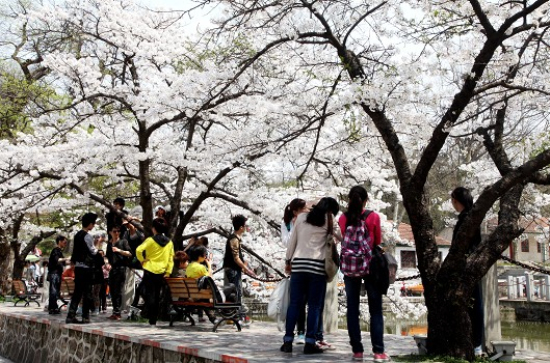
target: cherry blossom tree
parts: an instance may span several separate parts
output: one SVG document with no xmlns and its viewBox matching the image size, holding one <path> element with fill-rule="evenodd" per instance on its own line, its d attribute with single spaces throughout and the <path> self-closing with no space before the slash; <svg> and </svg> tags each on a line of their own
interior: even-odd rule
<svg viewBox="0 0 550 363">
<path fill-rule="evenodd" d="M 261 42 L 256 43 L 256 53 L 250 60 L 285 55 L 301 60 L 301 67 L 311 70 L 310 78 L 321 77 L 336 84 L 326 101 L 333 109 L 351 109 L 370 120 L 356 125 L 359 129 L 367 127 L 375 128 L 397 174 L 401 196 L 413 229 L 428 311 L 428 349 L 431 353 L 473 358 L 470 320 L 467 312 L 473 287 L 496 261 L 512 239 L 522 233 L 517 221 L 526 204 L 519 205 L 529 184 L 548 184 L 547 168 L 550 163 L 550 151 L 546 145 L 548 92 L 545 88 L 547 60 L 548 1 L 530 1 L 521 3 L 498 3 L 473 0 L 466 3 L 381 1 L 373 4 L 354 1 L 244 1 L 219 1 L 227 6 L 227 11 L 220 19 L 216 34 L 227 32 L 242 34 Z M 467 161 L 459 167 L 469 178 L 464 179 L 478 195 L 474 207 L 454 239 L 448 256 L 444 262 L 438 258 L 428 181 L 429 174 L 439 172 L 434 168 L 445 153 L 462 154 L 461 140 L 474 145 L 484 157 Z M 498 207 L 499 224 L 471 254 L 469 242 L 485 216 L 494 206 Z"/>
</svg>

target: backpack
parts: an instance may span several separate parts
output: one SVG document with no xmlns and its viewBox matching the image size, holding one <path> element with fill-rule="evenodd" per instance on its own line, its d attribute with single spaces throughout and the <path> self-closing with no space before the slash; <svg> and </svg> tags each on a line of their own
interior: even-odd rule
<svg viewBox="0 0 550 363">
<path fill-rule="evenodd" d="M 355 226 L 347 226 L 345 232 L 341 247 L 340 267 L 343 274 L 349 277 L 362 277 L 369 274 L 369 268 L 372 257 L 372 250 L 370 244 L 370 234 L 365 220 L 372 211 L 366 211 L 359 218 L 359 224 Z"/>
</svg>

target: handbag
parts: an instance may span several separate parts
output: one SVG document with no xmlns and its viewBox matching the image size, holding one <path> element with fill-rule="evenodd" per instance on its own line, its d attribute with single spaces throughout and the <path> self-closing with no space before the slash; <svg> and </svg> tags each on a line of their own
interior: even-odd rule
<svg viewBox="0 0 550 363">
<path fill-rule="evenodd" d="M 395 282 L 397 266 L 397 262 L 393 256 L 387 252 L 386 252 L 379 246 L 375 246 L 373 250 L 373 255 L 370 266 L 370 275 L 376 287 L 381 294 L 387 294 L 389 286 Z"/>
<path fill-rule="evenodd" d="M 327 234 L 326 238 L 325 261 L 325 271 L 327 275 L 327 282 L 332 282 L 334 278 L 337 274 L 339 269 L 340 261 L 334 238 L 331 234 Z"/>
<path fill-rule="evenodd" d="M 283 278 L 277 285 L 270 297 L 267 310 L 267 313 L 269 317 L 277 321 L 278 329 L 283 332 L 285 328 L 286 317 L 289 303 L 290 299 L 290 278 Z"/>
</svg>

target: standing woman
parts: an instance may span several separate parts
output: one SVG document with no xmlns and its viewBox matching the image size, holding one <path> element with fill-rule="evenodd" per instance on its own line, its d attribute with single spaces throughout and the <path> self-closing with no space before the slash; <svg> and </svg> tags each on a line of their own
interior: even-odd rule
<svg viewBox="0 0 550 363">
<path fill-rule="evenodd" d="M 300 214 L 296 219 L 287 250 L 285 271 L 292 274 L 290 282 L 290 300 L 286 318 L 286 332 L 284 338 L 284 343 L 281 347 L 281 351 L 288 353 L 292 352 L 292 345 L 294 338 L 294 330 L 300 310 L 303 306 L 304 292 L 307 296 L 308 315 L 307 320 L 307 331 L 305 339 L 304 354 L 323 353 L 322 349 L 316 345 L 316 336 L 318 329 L 320 315 L 324 301 L 327 284 L 326 279 L 327 277 L 324 264 L 327 234 L 332 234 L 338 230 L 334 228 L 334 217 L 339 211 L 339 206 L 336 200 L 326 196 L 306 214 Z"/>
<path fill-rule="evenodd" d="M 281 224 L 281 234 L 282 244 L 287 247 L 297 216 L 302 213 L 307 211 L 306 201 L 300 198 L 295 198 L 286 206 L 284 212 L 283 221 Z"/>
<path fill-rule="evenodd" d="M 474 287 L 472 294 L 472 302 L 468 310 L 472 326 L 472 341 L 474 348 L 474 354 L 480 356 L 482 353 L 483 340 L 484 332 L 484 316 L 481 289 L 481 284 L 479 281 Z M 451 194 L 451 202 L 455 210 L 459 213 L 458 220 L 453 230 L 453 242 L 455 241 L 455 237 L 461 225 L 473 206 L 473 198 L 469 190 L 463 187 L 457 187 Z M 475 248 L 481 243 L 481 232 L 478 227 L 471 242 L 470 241 L 469 253 L 472 253 Z"/>
<path fill-rule="evenodd" d="M 143 282 L 146 293 L 144 296 L 149 318 L 149 325 L 156 325 L 158 315 L 160 300 L 160 292 L 163 282 L 163 277 L 169 277 L 172 272 L 174 261 L 174 249 L 172 241 L 165 235 L 168 231 L 168 226 L 165 220 L 160 218 L 155 218 L 152 224 L 153 236 L 146 239 L 136 250 L 136 256 L 141 263 L 144 271 Z"/>
<path fill-rule="evenodd" d="M 356 277 L 344 276 L 345 289 L 347 300 L 347 320 L 348 332 L 354 360 L 363 360 L 363 355 L 364 349 L 361 340 L 361 334 L 359 318 L 360 291 L 362 282 L 364 281 L 368 299 L 370 318 L 370 332 L 372 348 L 374 355 L 374 362 L 385 362 L 391 359 L 384 351 L 384 343 L 383 339 L 384 325 L 382 310 L 382 293 L 377 289 L 375 284 L 368 275 L 361 277 Z M 365 211 L 365 207 L 368 201 L 368 194 L 365 188 L 361 186 L 353 186 L 348 195 L 348 208 L 346 213 L 342 214 L 339 220 L 339 225 L 343 235 L 345 236 L 346 229 L 351 226 L 358 226 L 363 219 L 370 235 L 370 243 L 371 250 L 381 243 L 381 237 L 380 218 L 377 213 L 370 211 Z"/>
<path fill-rule="evenodd" d="M 298 215 L 307 211 L 306 201 L 300 198 L 295 198 L 285 207 L 283 221 L 281 224 L 281 236 L 282 244 L 287 248 L 296 219 Z M 296 344 L 305 344 L 305 327 L 306 311 L 305 307 L 306 295 L 304 295 L 302 307 L 299 310 L 297 324 L 297 331 Z"/>
</svg>

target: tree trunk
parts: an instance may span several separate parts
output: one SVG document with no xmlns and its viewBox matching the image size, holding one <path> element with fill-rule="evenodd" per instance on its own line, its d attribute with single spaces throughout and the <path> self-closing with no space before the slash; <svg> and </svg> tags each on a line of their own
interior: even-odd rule
<svg viewBox="0 0 550 363">
<path fill-rule="evenodd" d="M 8 291 L 9 287 L 8 285 L 8 281 L 10 274 L 10 245 L 7 241 L 3 240 L 0 243 L 0 295 L 5 295 Z"/>
<path fill-rule="evenodd" d="M 427 348 L 430 355 L 452 356 L 462 358 L 471 361 L 474 359 L 474 349 L 471 338 L 472 334 L 472 328 L 470 318 L 468 312 L 469 300 L 469 296 L 464 295 L 462 289 L 457 289 L 451 284 L 447 284 L 441 283 L 437 292 L 434 296 L 425 296 L 426 305 L 428 309 L 428 335 Z"/>
</svg>

